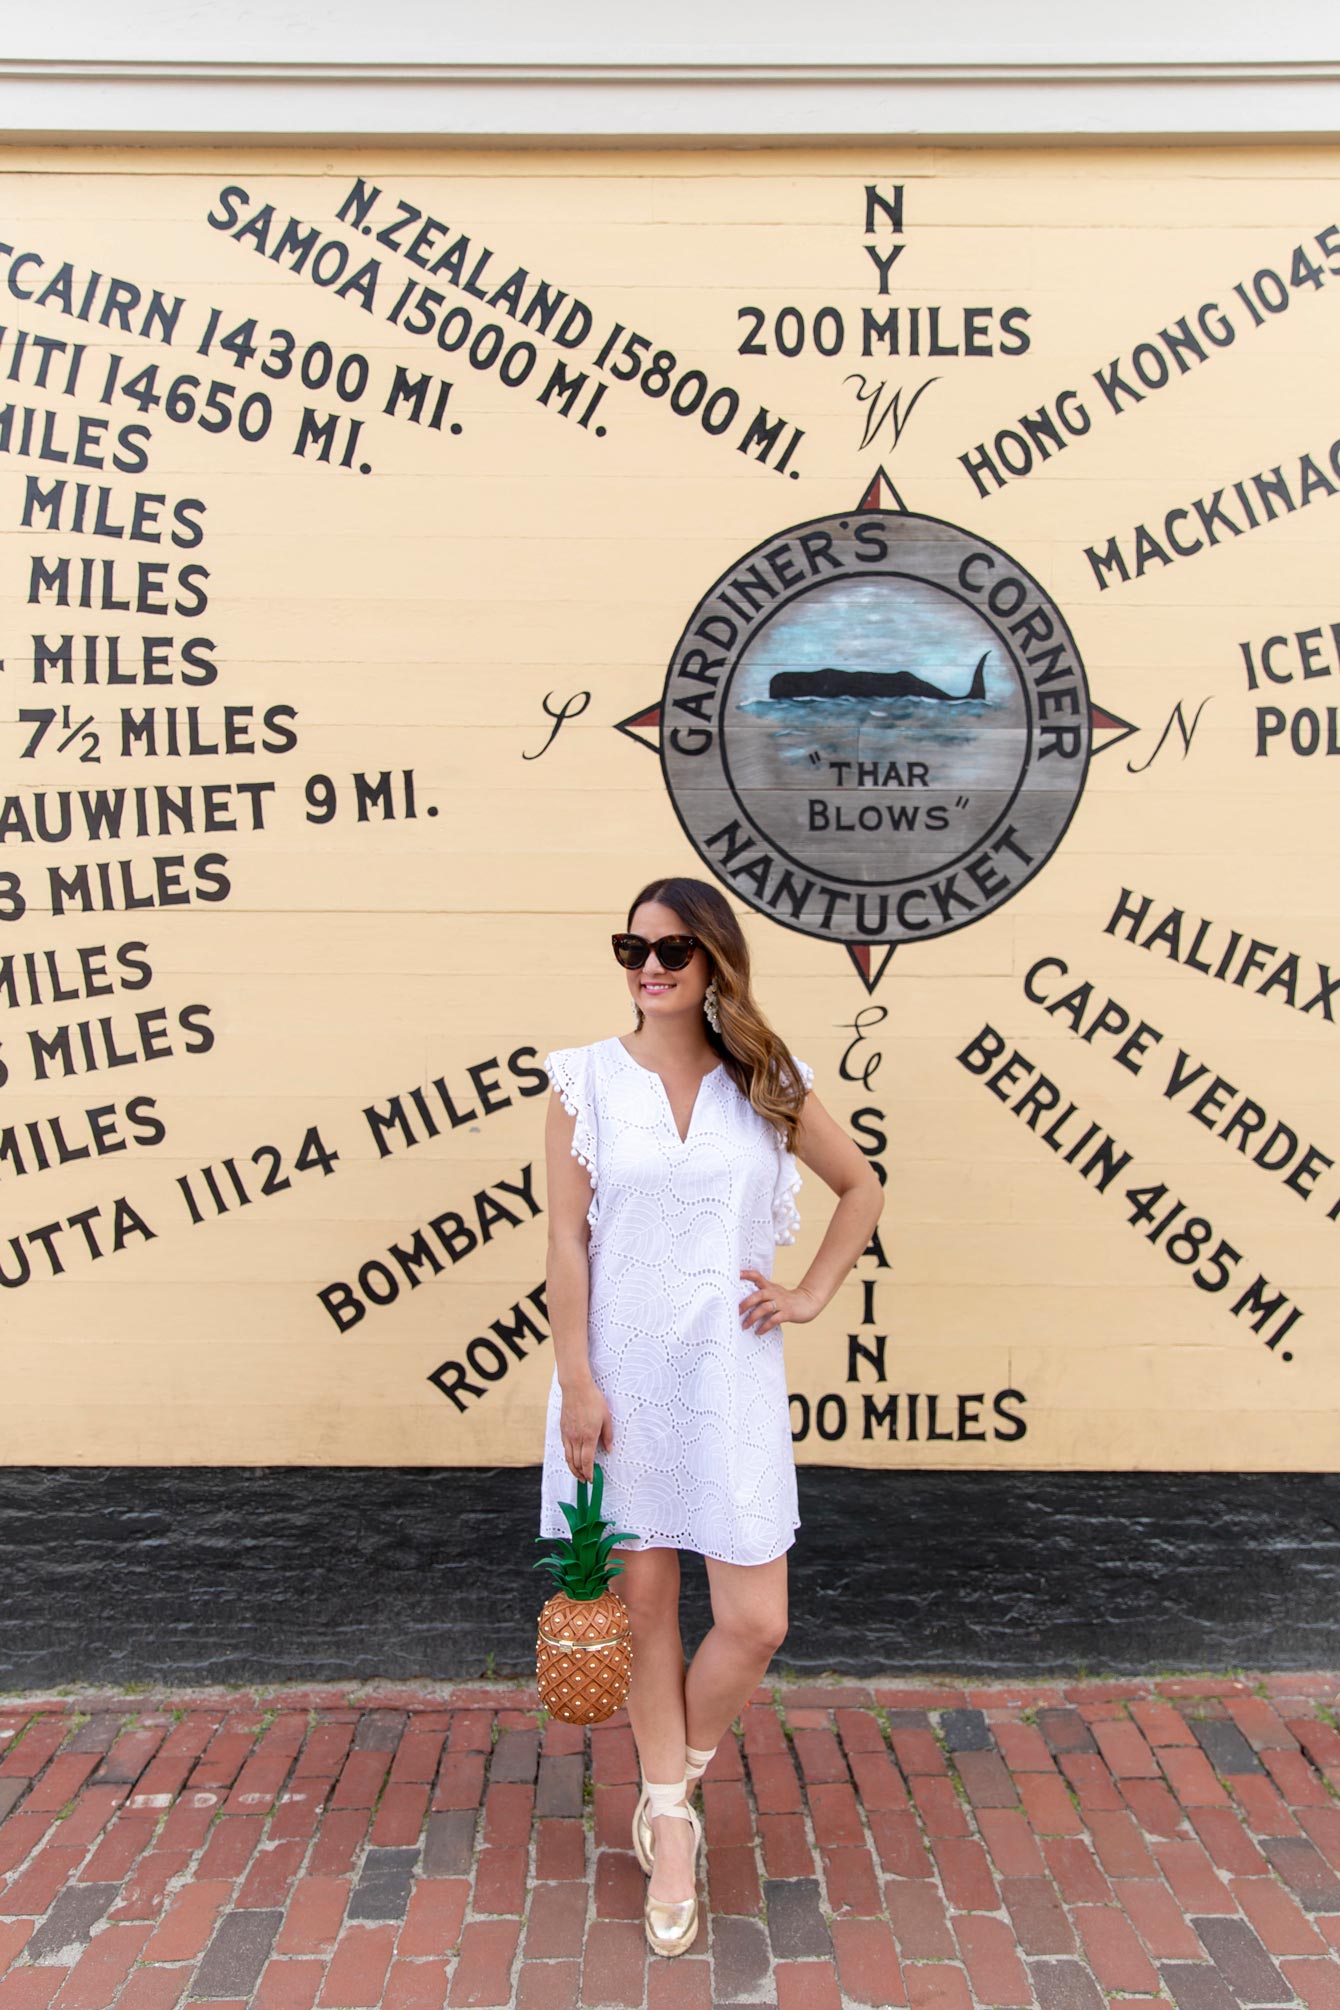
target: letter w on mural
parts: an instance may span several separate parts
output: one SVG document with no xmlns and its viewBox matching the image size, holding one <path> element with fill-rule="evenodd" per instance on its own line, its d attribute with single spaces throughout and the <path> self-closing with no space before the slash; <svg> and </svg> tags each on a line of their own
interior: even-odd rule
<svg viewBox="0 0 1340 2010">
<path fill-rule="evenodd" d="M 887 423 L 892 425 L 891 451 L 897 447 L 903 431 L 917 403 L 932 383 L 939 381 L 938 376 L 927 379 L 912 395 L 905 408 L 902 403 L 904 386 L 895 387 L 884 400 L 881 408 L 880 400 L 888 388 L 885 381 L 874 387 L 869 386 L 863 373 L 851 373 L 842 381 L 855 383 L 858 387 L 855 394 L 858 404 L 870 406 L 865 415 L 863 435 L 858 448 L 862 451 L 874 444 Z"/>
</svg>

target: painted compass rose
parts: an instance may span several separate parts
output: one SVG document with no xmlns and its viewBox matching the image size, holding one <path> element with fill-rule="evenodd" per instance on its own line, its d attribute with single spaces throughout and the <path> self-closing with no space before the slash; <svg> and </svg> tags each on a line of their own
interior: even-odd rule
<svg viewBox="0 0 1340 2010">
<path fill-rule="evenodd" d="M 709 871 L 754 909 L 787 928 L 844 946 L 869 992 L 876 987 L 896 947 L 953 932 L 994 913 L 1036 876 L 1061 842 L 1082 794 L 1090 759 L 1137 729 L 1092 703 L 1078 650 L 1061 611 L 1039 583 L 999 547 L 957 525 L 908 511 L 881 469 L 853 511 L 810 520 L 777 533 L 735 563 L 699 600 L 672 655 L 660 701 L 617 723 L 621 731 L 659 753 L 667 791 L 688 839 Z"/>
</svg>

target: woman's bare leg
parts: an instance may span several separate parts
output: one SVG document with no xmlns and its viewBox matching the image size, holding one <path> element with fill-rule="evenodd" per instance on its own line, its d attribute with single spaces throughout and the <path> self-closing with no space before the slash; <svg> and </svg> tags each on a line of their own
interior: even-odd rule
<svg viewBox="0 0 1340 2010">
<path fill-rule="evenodd" d="M 687 1742 L 702 1751 L 715 1747 L 728 1730 L 785 1638 L 788 1626 L 787 1559 L 785 1554 L 767 1563 L 751 1567 L 706 1558 L 714 1623 L 697 1649 L 687 1671 L 684 1693 Z"/>
<path fill-rule="evenodd" d="M 628 1607 L 633 1635 L 633 1668 L 627 1707 L 644 1778 L 673 1783 L 685 1773 L 685 1666 L 679 1621 L 680 1563 L 675 1549 L 619 1550 L 614 1552 L 625 1565 L 614 1586 Z M 693 1833 L 689 1823 L 672 1815 L 653 1819 L 655 1861 L 649 1887 L 652 1897 L 670 1903 L 693 1895 Z"/>
</svg>

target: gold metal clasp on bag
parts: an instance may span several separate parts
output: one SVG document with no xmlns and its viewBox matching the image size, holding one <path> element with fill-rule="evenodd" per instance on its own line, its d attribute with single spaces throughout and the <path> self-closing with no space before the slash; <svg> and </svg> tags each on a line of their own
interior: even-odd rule
<svg viewBox="0 0 1340 2010">
<path fill-rule="evenodd" d="M 630 1635 L 626 1632 L 594 1640 L 578 1642 L 547 1635 L 542 1629 L 537 1629 L 537 1637 L 540 1642 L 565 1651 L 596 1651 L 626 1644 Z"/>
</svg>

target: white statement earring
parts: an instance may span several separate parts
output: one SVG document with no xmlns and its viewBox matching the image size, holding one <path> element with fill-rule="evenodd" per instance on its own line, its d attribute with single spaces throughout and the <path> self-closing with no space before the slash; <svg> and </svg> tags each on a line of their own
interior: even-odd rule
<svg viewBox="0 0 1340 2010">
<path fill-rule="evenodd" d="M 706 1018 L 713 1031 L 718 1033 L 720 1024 L 719 1017 L 719 998 L 715 978 L 709 982 L 704 995 L 704 1010 Z"/>
</svg>

